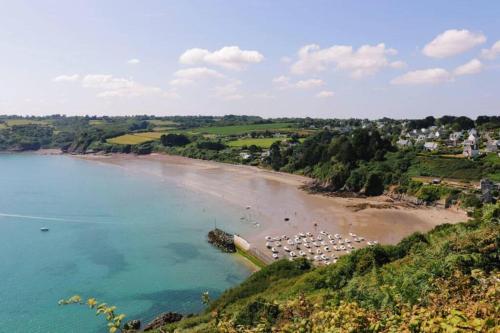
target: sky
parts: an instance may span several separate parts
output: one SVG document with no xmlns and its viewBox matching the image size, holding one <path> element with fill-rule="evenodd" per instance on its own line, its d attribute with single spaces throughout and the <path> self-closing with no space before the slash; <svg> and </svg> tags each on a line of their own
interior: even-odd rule
<svg viewBox="0 0 500 333">
<path fill-rule="evenodd" d="M 181 0 L 177 1 L 77 1 L 0 1 L 0 114 L 39 115 L 55 114 L 80 115 L 209 115 L 242 114 L 270 117 L 367 118 L 419 118 L 431 115 L 466 115 L 500 115 L 500 1 L 292 1 Z"/>
</svg>

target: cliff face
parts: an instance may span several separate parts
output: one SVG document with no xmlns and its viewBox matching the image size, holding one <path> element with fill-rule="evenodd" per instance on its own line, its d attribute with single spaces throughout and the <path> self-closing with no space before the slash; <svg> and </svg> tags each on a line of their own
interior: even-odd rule
<svg viewBox="0 0 500 333">
<path fill-rule="evenodd" d="M 227 233 L 220 229 L 216 228 L 208 233 L 208 242 L 212 244 L 220 249 L 225 252 L 232 253 L 236 252 L 236 249 L 234 241 L 234 236 L 231 234 Z"/>
</svg>

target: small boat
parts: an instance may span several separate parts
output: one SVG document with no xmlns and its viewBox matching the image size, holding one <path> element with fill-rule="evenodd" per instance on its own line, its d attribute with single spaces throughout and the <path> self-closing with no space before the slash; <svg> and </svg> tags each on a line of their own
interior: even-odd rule
<svg viewBox="0 0 500 333">
<path fill-rule="evenodd" d="M 290 238 L 288 236 L 284 235 L 281 237 L 283 240 L 287 240 Z"/>
<path fill-rule="evenodd" d="M 340 250 L 345 251 L 346 249 L 346 247 L 344 246 L 340 246 Z"/>
<path fill-rule="evenodd" d="M 328 261 L 325 262 L 326 265 L 330 265 L 332 263 Z"/>
<path fill-rule="evenodd" d="M 317 255 L 315 255 L 314 258 L 314 260 L 319 261 L 321 261 L 321 257 Z"/>
<path fill-rule="evenodd" d="M 307 237 L 312 237 L 312 233 L 308 232 L 306 234 Z"/>
<path fill-rule="evenodd" d="M 274 253 L 278 253 L 279 251 L 275 248 L 273 248 L 275 247 L 271 248 L 271 251 Z"/>
<path fill-rule="evenodd" d="M 319 234 L 317 237 L 317 240 L 321 241 L 323 239 Z"/>
<path fill-rule="evenodd" d="M 317 247 L 321 246 L 316 242 L 311 243 L 316 247 Z"/>
<path fill-rule="evenodd" d="M 308 252 L 312 254 L 315 252 L 311 249 L 308 249 Z"/>
<path fill-rule="evenodd" d="M 274 239 L 270 236 L 266 236 L 265 239 L 268 241 L 270 241 Z"/>
<path fill-rule="evenodd" d="M 301 232 L 300 234 L 299 232 L 299 237 L 304 238 L 305 236 L 305 234 Z"/>
<path fill-rule="evenodd" d="M 285 216 L 284 221 L 289 221 L 291 219 L 287 217 L 286 218 Z"/>
<path fill-rule="evenodd" d="M 359 243 L 361 240 L 358 238 L 353 238 L 354 241 Z"/>
<path fill-rule="evenodd" d="M 334 236 L 335 238 L 340 239 L 341 237 L 339 234 L 335 234 Z"/>
<path fill-rule="evenodd" d="M 310 245 L 308 243 L 304 243 L 304 247 L 309 248 L 310 248 Z"/>
<path fill-rule="evenodd" d="M 326 244 L 326 242 L 324 241 L 322 241 L 320 242 L 321 246 L 325 246 Z"/>
<path fill-rule="evenodd" d="M 294 242 L 298 244 L 302 242 L 300 238 L 297 238 L 293 241 L 296 241 Z"/>
<path fill-rule="evenodd" d="M 246 206 L 247 211 L 248 210 L 251 209 L 251 206 Z"/>
<path fill-rule="evenodd" d="M 362 237 L 358 237 L 359 241 L 364 241 L 364 238 Z"/>
<path fill-rule="evenodd" d="M 349 239 L 345 239 L 344 241 L 345 243 L 349 243 L 352 241 Z"/>
<path fill-rule="evenodd" d="M 327 246 L 325 246 L 324 249 L 324 251 L 329 252 L 330 252 L 330 248 Z"/>
<path fill-rule="evenodd" d="M 325 235 L 326 235 L 328 234 L 324 231 L 322 230 L 321 229 L 320 234 Z"/>
<path fill-rule="evenodd" d="M 278 259 L 279 258 L 278 254 L 274 253 L 273 252 L 272 256 L 274 259 Z"/>
<path fill-rule="evenodd" d="M 371 246 L 375 244 L 370 241 L 369 242 L 368 240 L 367 245 Z"/>
<path fill-rule="evenodd" d="M 356 234 L 352 233 L 350 233 L 348 234 L 352 237 L 356 237 Z"/>
<path fill-rule="evenodd" d="M 331 239 L 330 244 L 332 244 L 332 245 L 336 243 L 333 239 L 332 241 Z"/>
<path fill-rule="evenodd" d="M 316 240 L 312 237 L 310 237 L 309 240 L 310 242 L 314 242 Z"/>
<path fill-rule="evenodd" d="M 47 227 L 43 227 L 39 229 L 41 230 L 39 231 L 45 232 L 49 231 L 49 228 Z"/>
<path fill-rule="evenodd" d="M 285 251 L 290 252 L 291 250 L 286 246 L 283 247 L 283 248 Z"/>
<path fill-rule="evenodd" d="M 307 255 L 306 254 L 304 251 L 300 251 L 299 254 L 299 255 L 303 257 Z"/>
<path fill-rule="evenodd" d="M 271 243 L 267 242 L 266 241 L 266 246 L 267 248 L 271 248 L 272 247 Z"/>
<path fill-rule="evenodd" d="M 337 259 L 335 259 L 331 262 L 334 264 L 337 263 Z"/>
<path fill-rule="evenodd" d="M 275 246 L 280 247 L 283 245 L 278 241 L 279 242 L 275 242 Z"/>
<path fill-rule="evenodd" d="M 325 255 L 323 254 L 319 257 L 321 257 L 321 259 L 326 261 L 327 259 L 328 261 L 328 257 Z"/>
<path fill-rule="evenodd" d="M 344 241 L 341 239 L 339 239 L 338 243 L 340 244 L 344 244 Z"/>
<path fill-rule="evenodd" d="M 296 256 L 295 252 L 292 251 L 288 254 L 292 257 L 296 257 Z"/>
<path fill-rule="evenodd" d="M 322 253 L 321 249 L 317 249 L 316 252 L 318 254 L 322 254 Z"/>
<path fill-rule="evenodd" d="M 290 239 L 288 241 L 287 239 L 287 244 L 290 245 L 294 245 L 294 241 Z"/>
<path fill-rule="evenodd" d="M 328 235 L 328 239 L 332 240 L 335 238 L 331 235 Z"/>
</svg>

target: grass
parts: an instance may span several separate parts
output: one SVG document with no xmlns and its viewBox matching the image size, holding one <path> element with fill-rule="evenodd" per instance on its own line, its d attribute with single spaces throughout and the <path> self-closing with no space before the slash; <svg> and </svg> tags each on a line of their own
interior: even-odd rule
<svg viewBox="0 0 500 333">
<path fill-rule="evenodd" d="M 271 123 L 269 124 L 257 124 L 241 125 L 210 127 L 203 127 L 190 129 L 186 130 L 187 132 L 194 133 L 208 134 L 225 135 L 237 135 L 244 134 L 249 132 L 270 130 L 288 132 L 292 131 L 292 127 L 295 123 Z"/>
<path fill-rule="evenodd" d="M 105 121 L 103 120 L 89 120 L 89 124 L 93 126 L 100 126 L 105 125 Z"/>
<path fill-rule="evenodd" d="M 10 119 L 5 121 L 6 122 L 8 126 L 24 125 L 35 124 L 44 125 L 48 125 L 50 124 L 49 121 L 41 120 L 20 119 Z"/>
<path fill-rule="evenodd" d="M 174 122 L 169 120 L 158 120 L 154 119 L 156 120 L 148 120 L 148 122 L 158 127 L 162 127 L 169 126 L 177 125 L 178 124 Z"/>
<path fill-rule="evenodd" d="M 149 137 L 141 136 L 130 134 L 126 134 L 116 137 L 107 140 L 107 142 L 113 144 L 130 145 L 134 145 L 143 143 L 155 140 Z"/>
<path fill-rule="evenodd" d="M 246 251 L 243 250 L 238 247 L 237 248 L 237 253 L 249 261 L 260 269 L 261 269 L 267 265 L 263 262 L 263 261 L 256 257 Z"/>
<path fill-rule="evenodd" d="M 409 170 L 409 176 L 424 176 L 435 177 L 450 178 L 464 180 L 479 180 L 483 175 L 482 162 L 465 159 L 453 158 L 447 158 L 436 156 L 417 156 L 417 162 L 412 165 Z"/>
<path fill-rule="evenodd" d="M 245 139 L 241 139 L 232 141 L 230 141 L 226 144 L 231 147 L 236 147 L 249 146 L 254 145 L 263 148 L 269 148 L 274 142 L 278 141 L 282 141 L 284 139 L 276 138 L 243 138 Z"/>
</svg>

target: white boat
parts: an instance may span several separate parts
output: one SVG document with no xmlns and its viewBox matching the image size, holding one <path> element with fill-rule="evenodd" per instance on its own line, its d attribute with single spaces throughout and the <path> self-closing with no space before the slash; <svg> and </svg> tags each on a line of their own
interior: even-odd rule
<svg viewBox="0 0 500 333">
<path fill-rule="evenodd" d="M 317 237 L 317 241 L 318 240 L 320 241 L 324 239 L 319 235 Z"/>
<path fill-rule="evenodd" d="M 359 243 L 361 240 L 359 238 L 355 238 L 353 239 L 354 241 Z"/>
<path fill-rule="evenodd" d="M 325 251 L 330 252 L 330 248 L 327 246 L 325 246 L 324 249 Z"/>
<path fill-rule="evenodd" d="M 296 257 L 296 256 L 295 252 L 292 251 L 288 254 L 292 257 Z"/>
<path fill-rule="evenodd" d="M 310 248 L 310 245 L 308 243 L 304 243 L 304 247 L 309 248 Z"/>
<path fill-rule="evenodd" d="M 284 235 L 281 237 L 283 240 L 288 240 L 288 236 Z"/>
<path fill-rule="evenodd" d="M 332 241 L 331 239 L 330 244 L 332 244 L 332 245 L 336 243 L 333 239 Z"/>
<path fill-rule="evenodd" d="M 317 254 L 322 254 L 321 248 L 320 250 L 319 247 L 316 251 Z"/>
<path fill-rule="evenodd" d="M 307 237 L 312 237 L 312 233 L 308 232 L 306 234 Z"/>
<path fill-rule="evenodd" d="M 356 234 L 352 233 L 350 233 L 348 234 L 352 237 L 356 237 Z"/>
<path fill-rule="evenodd" d="M 369 242 L 368 240 L 367 245 L 371 246 L 374 245 L 370 240 Z"/>
<path fill-rule="evenodd" d="M 300 234 L 299 232 L 299 237 L 304 238 L 305 236 L 305 234 L 301 232 Z"/>
<path fill-rule="evenodd" d="M 294 241 L 290 239 L 286 241 L 288 242 L 287 243 L 290 245 L 294 245 Z"/>
<path fill-rule="evenodd" d="M 364 238 L 362 237 L 358 237 L 359 241 L 364 241 Z"/>
<path fill-rule="evenodd" d="M 308 249 L 308 252 L 312 254 L 315 252 L 311 249 Z"/>
<path fill-rule="evenodd" d="M 273 252 L 272 256 L 274 259 L 278 259 L 279 258 L 278 254 L 274 253 Z"/>
<path fill-rule="evenodd" d="M 340 246 L 340 250 L 344 251 L 345 249 L 346 251 L 346 247 L 344 246 Z"/>
<path fill-rule="evenodd" d="M 322 230 L 321 232 L 320 230 L 320 234 L 324 235 L 328 235 L 327 234 L 326 232 Z"/>
<path fill-rule="evenodd" d="M 316 242 L 312 242 L 312 243 L 315 247 L 319 247 L 319 244 Z"/>
<path fill-rule="evenodd" d="M 307 255 L 306 254 L 304 251 L 300 251 L 299 254 L 299 255 L 303 257 Z"/>
<path fill-rule="evenodd" d="M 352 241 L 349 239 L 345 239 L 344 241 L 345 243 L 349 243 Z"/>
<path fill-rule="evenodd" d="M 337 263 L 337 259 L 335 259 L 331 262 L 334 264 Z"/>
<path fill-rule="evenodd" d="M 322 241 L 320 242 L 321 246 L 325 246 L 326 244 L 326 242 L 324 241 Z"/>
<path fill-rule="evenodd" d="M 272 246 L 270 242 L 266 242 L 266 246 L 267 248 L 271 248 Z"/>
<path fill-rule="evenodd" d="M 314 258 L 314 260 L 319 261 L 321 261 L 321 257 L 317 255 L 315 255 Z"/>
<path fill-rule="evenodd" d="M 344 241 L 341 239 L 339 239 L 338 243 L 340 244 L 344 244 Z"/>
<path fill-rule="evenodd" d="M 341 237 L 339 234 L 335 234 L 334 236 L 335 238 L 340 239 Z"/>
<path fill-rule="evenodd" d="M 49 228 L 47 227 L 43 227 L 39 229 L 41 230 L 39 231 L 45 232 L 49 231 Z"/>
<path fill-rule="evenodd" d="M 290 252 L 291 250 L 286 246 L 283 247 L 283 248 L 285 251 Z"/>
<path fill-rule="evenodd" d="M 328 235 L 328 239 L 332 240 L 335 238 L 331 235 Z"/>
<path fill-rule="evenodd" d="M 296 238 L 294 241 L 296 242 L 294 243 L 300 244 L 302 242 L 300 238 Z"/>
<path fill-rule="evenodd" d="M 327 259 L 328 261 L 328 257 L 325 255 L 323 254 L 319 257 L 321 257 L 321 259 L 326 261 Z"/>
<path fill-rule="evenodd" d="M 272 241 L 273 240 L 272 237 L 268 236 L 267 236 L 264 238 L 268 241 Z"/>
<path fill-rule="evenodd" d="M 272 247 L 271 250 L 273 253 L 278 253 L 279 252 L 276 248 Z"/>
<path fill-rule="evenodd" d="M 279 242 L 275 242 L 275 246 L 280 247 L 283 245 L 278 241 Z"/>
</svg>

